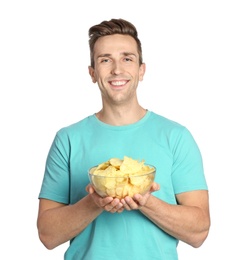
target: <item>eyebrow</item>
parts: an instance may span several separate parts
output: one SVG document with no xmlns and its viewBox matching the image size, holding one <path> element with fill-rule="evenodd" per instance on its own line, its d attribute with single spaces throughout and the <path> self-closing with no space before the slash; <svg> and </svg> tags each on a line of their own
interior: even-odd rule
<svg viewBox="0 0 242 260">
<path fill-rule="evenodd" d="M 122 56 L 135 56 L 136 58 L 136 54 L 135 54 L 131 52 L 124 52 L 120 53 L 124 55 Z M 97 58 L 107 57 L 111 57 L 112 55 L 108 53 L 104 54 L 100 54 Z"/>
</svg>

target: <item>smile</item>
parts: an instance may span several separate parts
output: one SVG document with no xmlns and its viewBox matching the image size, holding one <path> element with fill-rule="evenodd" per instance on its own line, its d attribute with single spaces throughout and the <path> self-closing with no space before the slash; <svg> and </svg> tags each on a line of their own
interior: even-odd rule
<svg viewBox="0 0 242 260">
<path fill-rule="evenodd" d="M 129 81 L 125 80 L 126 81 L 123 80 L 121 81 L 110 81 L 109 83 L 114 86 L 122 86 L 124 85 Z"/>
</svg>

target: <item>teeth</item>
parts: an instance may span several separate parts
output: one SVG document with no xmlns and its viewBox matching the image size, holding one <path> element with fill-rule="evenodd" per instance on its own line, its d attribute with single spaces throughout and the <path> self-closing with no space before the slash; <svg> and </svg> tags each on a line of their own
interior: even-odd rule
<svg viewBox="0 0 242 260">
<path fill-rule="evenodd" d="M 117 86 L 123 85 L 127 82 L 125 81 L 114 81 L 112 82 L 111 83 L 111 84 Z"/>
</svg>

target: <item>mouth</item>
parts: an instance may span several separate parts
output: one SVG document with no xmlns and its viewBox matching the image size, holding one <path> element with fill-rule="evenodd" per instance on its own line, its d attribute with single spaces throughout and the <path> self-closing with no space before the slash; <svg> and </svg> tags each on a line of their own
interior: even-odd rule
<svg viewBox="0 0 242 260">
<path fill-rule="evenodd" d="M 114 88 L 121 88 L 125 86 L 129 81 L 130 80 L 112 80 L 114 81 L 109 81 L 109 84 Z"/>
</svg>

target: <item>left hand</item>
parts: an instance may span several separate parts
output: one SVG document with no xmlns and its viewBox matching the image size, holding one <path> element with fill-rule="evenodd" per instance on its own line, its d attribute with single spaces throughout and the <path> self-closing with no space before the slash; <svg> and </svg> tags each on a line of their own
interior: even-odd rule
<svg viewBox="0 0 242 260">
<path fill-rule="evenodd" d="M 126 198 L 121 199 L 121 203 L 123 204 L 124 209 L 128 210 L 128 211 L 132 210 L 136 210 L 141 208 L 142 207 L 147 203 L 148 199 L 149 198 L 151 193 L 159 190 L 160 189 L 160 185 L 159 184 L 154 182 L 151 187 L 149 191 L 143 195 L 139 194 L 135 194 L 132 198 L 128 196 L 124 197 Z"/>
</svg>

